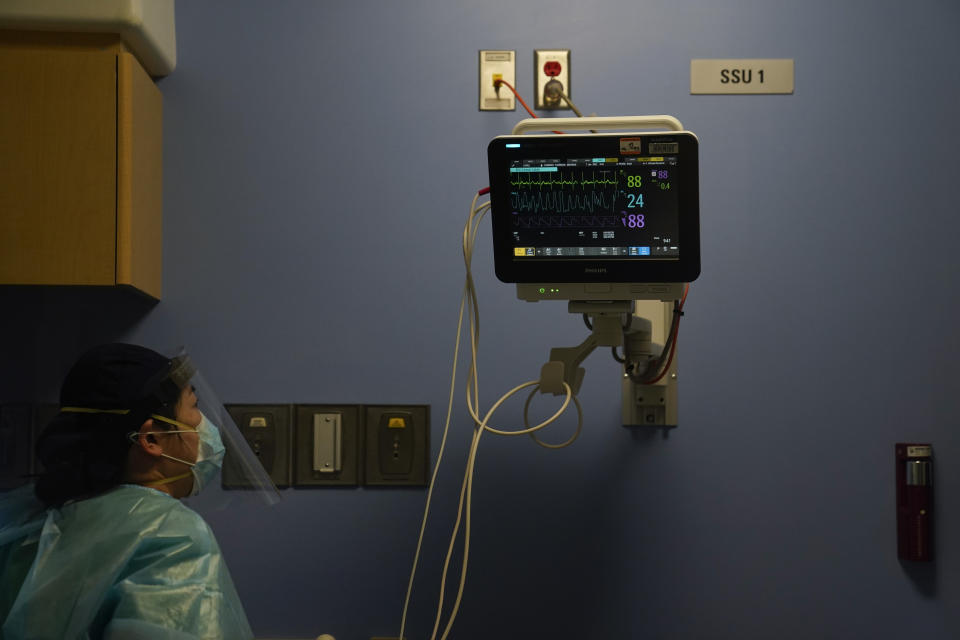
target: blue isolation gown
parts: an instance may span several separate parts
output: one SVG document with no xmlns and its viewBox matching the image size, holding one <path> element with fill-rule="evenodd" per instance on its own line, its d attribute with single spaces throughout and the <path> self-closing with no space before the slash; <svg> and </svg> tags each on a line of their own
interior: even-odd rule
<svg viewBox="0 0 960 640">
<path fill-rule="evenodd" d="M 0 495 L 0 621 L 0 640 L 43 639 L 152 639 L 172 640 L 207 639 L 247 640 L 254 637 L 212 531 L 198 514 L 163 492 L 135 485 L 122 485 L 99 496 L 67 504 L 59 509 L 44 509 L 28 486 Z"/>
</svg>

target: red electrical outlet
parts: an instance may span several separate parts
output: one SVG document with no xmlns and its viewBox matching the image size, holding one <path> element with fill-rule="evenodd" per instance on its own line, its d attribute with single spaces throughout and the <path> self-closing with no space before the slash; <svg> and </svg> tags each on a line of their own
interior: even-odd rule
<svg viewBox="0 0 960 640">
<path fill-rule="evenodd" d="M 535 108 L 543 110 L 567 110 L 572 109 L 564 96 L 571 99 L 570 86 L 570 50 L 535 50 Z"/>
</svg>

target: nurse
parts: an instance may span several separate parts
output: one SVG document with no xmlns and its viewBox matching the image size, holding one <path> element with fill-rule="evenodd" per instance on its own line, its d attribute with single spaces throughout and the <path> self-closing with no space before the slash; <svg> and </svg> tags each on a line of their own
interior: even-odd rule
<svg viewBox="0 0 960 640">
<path fill-rule="evenodd" d="M 201 409 L 191 379 L 197 374 L 187 356 L 169 358 L 137 345 L 111 344 L 90 349 L 71 369 L 62 385 L 59 414 L 46 428 L 37 442 L 37 455 L 45 470 L 36 483 L 0 497 L 0 620 L 4 620 L 0 636 L 6 640 L 29 638 L 156 638 L 174 640 L 202 638 L 250 639 L 254 637 L 213 533 L 203 519 L 179 500 L 202 490 L 219 471 L 225 452 L 218 428 Z"/>
</svg>

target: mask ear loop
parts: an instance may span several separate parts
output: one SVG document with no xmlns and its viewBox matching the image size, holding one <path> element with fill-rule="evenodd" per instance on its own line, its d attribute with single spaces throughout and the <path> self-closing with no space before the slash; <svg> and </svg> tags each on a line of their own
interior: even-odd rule
<svg viewBox="0 0 960 640">
<path fill-rule="evenodd" d="M 129 432 L 127 436 L 131 443 L 136 443 L 140 435 L 157 435 L 179 433 L 198 433 L 197 429 L 188 428 L 181 430 L 157 431 L 144 432 L 134 431 Z M 195 462 L 190 462 L 161 452 L 161 456 L 187 465 L 191 467 L 197 466 Z M 151 417 L 157 418 L 165 422 L 179 426 L 188 426 L 176 421 L 160 416 L 155 415 Z M 177 479 L 186 476 L 176 476 Z M 169 479 L 166 481 L 174 481 Z"/>
<path fill-rule="evenodd" d="M 192 470 L 185 473 L 144 484 L 143 486 L 153 487 L 171 483 L 192 476 Z M 192 468 L 195 464 L 179 458 L 165 454 L 161 454 L 161 456 L 184 464 Z M 140 433 L 132 430 L 127 436 L 131 443 L 136 443 Z M 176 433 L 191 432 L 193 431 L 165 431 L 161 432 L 147 432 L 151 434 Z"/>
</svg>

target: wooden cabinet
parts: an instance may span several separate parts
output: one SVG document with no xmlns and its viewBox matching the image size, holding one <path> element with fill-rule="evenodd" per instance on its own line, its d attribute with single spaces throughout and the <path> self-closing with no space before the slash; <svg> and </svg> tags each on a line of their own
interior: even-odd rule
<svg viewBox="0 0 960 640">
<path fill-rule="evenodd" d="M 159 300 L 161 292 L 162 224 L 162 100 L 159 90 L 134 57 L 120 43 L 73 46 L 26 45 L 22 36 L 0 31 L 0 284 L 129 286 Z"/>
</svg>

